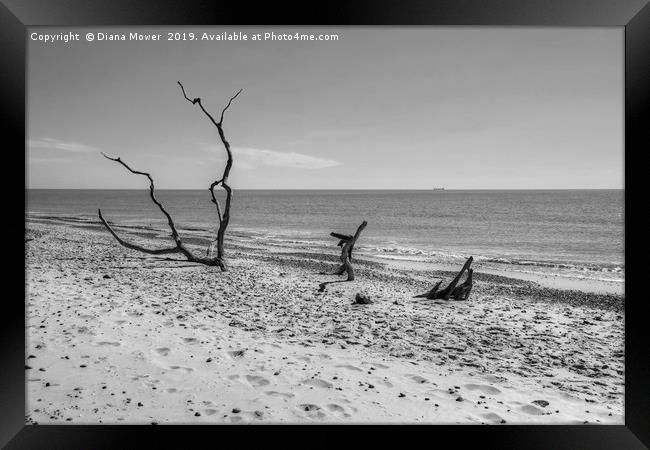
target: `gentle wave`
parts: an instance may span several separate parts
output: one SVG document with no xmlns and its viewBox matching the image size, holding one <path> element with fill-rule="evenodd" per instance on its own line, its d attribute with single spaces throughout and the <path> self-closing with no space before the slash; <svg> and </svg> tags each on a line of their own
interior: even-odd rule
<svg viewBox="0 0 650 450">
<path fill-rule="evenodd" d="M 405 261 L 430 262 L 441 259 L 446 260 L 455 260 L 468 258 L 469 254 L 462 254 L 439 250 L 428 250 L 410 247 L 390 246 L 377 246 L 357 245 L 357 252 L 370 256 L 386 259 L 392 259 Z M 536 267 L 542 269 L 551 269 L 566 270 L 574 272 L 599 273 L 624 274 L 624 266 L 615 264 L 587 264 L 521 259 L 515 259 L 504 257 L 498 257 L 473 254 L 474 258 L 477 262 Z M 330 242 L 320 239 L 297 239 L 293 237 L 273 233 L 245 232 L 239 231 L 239 238 L 249 238 L 267 243 L 274 246 L 289 246 L 307 249 L 335 244 L 334 239 Z"/>
<path fill-rule="evenodd" d="M 505 264 L 542 267 L 558 269 L 564 269 L 594 272 L 624 273 L 624 266 L 608 264 L 598 265 L 586 265 L 565 263 L 542 261 L 520 260 L 516 260 L 505 258 L 487 258 L 483 261 Z"/>
</svg>

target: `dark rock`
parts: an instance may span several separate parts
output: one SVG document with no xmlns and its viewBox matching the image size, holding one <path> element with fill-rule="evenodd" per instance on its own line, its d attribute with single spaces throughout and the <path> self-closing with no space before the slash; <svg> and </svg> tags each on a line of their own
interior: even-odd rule
<svg viewBox="0 0 650 450">
<path fill-rule="evenodd" d="M 110 275 L 106 274 L 103 276 L 103 279 L 110 279 L 111 277 Z"/>
<path fill-rule="evenodd" d="M 232 413 L 237 414 L 241 412 L 242 411 L 238 408 L 233 408 L 232 411 Z"/>
<path fill-rule="evenodd" d="M 465 400 L 460 396 L 456 398 L 456 401 L 459 402 L 461 402 Z"/>
<path fill-rule="evenodd" d="M 535 400 L 531 402 L 542 407 L 545 407 L 549 405 L 549 402 L 544 400 Z"/>
<path fill-rule="evenodd" d="M 405 397 L 406 397 L 406 395 L 402 393 L 400 393 L 398 397 L 402 398 Z"/>
<path fill-rule="evenodd" d="M 357 293 L 353 304 L 371 304 L 374 302 L 366 295 L 361 293 Z"/>
<path fill-rule="evenodd" d="M 202 415 L 198 412 L 195 412 L 194 416 L 199 417 L 197 416 L 201 416 Z"/>
</svg>

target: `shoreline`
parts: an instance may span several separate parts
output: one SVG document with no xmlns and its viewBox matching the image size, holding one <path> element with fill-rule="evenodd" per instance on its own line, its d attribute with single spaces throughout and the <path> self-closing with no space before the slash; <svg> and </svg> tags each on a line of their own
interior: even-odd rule
<svg viewBox="0 0 650 450">
<path fill-rule="evenodd" d="M 542 262 L 526 264 L 507 262 L 500 262 L 491 257 L 474 255 L 474 267 L 485 273 L 514 279 L 530 281 L 547 288 L 579 291 L 603 294 L 624 295 L 624 269 L 620 272 L 606 270 L 605 274 L 610 274 L 609 278 L 603 278 L 600 271 L 583 269 L 576 272 L 578 263 L 562 263 Z M 387 254 L 374 252 L 360 245 L 355 252 L 365 259 L 405 270 L 421 272 L 457 271 L 457 266 L 462 264 L 468 255 L 460 256 L 440 256 L 433 260 L 404 255 Z M 260 237 L 266 233 L 260 230 L 243 231 L 236 228 L 231 230 L 227 239 L 231 239 L 231 245 L 255 246 L 256 245 L 276 247 L 278 251 L 293 252 L 319 252 L 332 246 L 328 240 L 278 239 Z M 104 229 L 100 222 L 90 217 L 39 215 L 28 213 L 27 220 L 38 223 L 60 223 L 87 228 Z M 167 238 L 169 233 L 164 223 L 160 228 L 136 223 L 124 225 L 113 225 L 115 229 L 124 232 L 135 233 L 142 237 L 156 237 Z M 184 234 L 184 240 L 207 243 L 211 236 L 210 231 L 200 227 L 179 227 L 179 231 Z M 620 278 L 611 278 L 616 273 Z M 575 265 L 576 269 L 568 270 Z"/>
<path fill-rule="evenodd" d="M 27 227 L 36 239 L 27 243 L 27 329 L 26 369 L 28 388 L 28 423 L 233 423 L 303 421 L 393 423 L 623 423 L 624 363 L 623 359 L 624 297 L 546 288 L 532 282 L 477 271 L 475 287 L 468 302 L 421 301 L 411 297 L 430 288 L 436 277 L 450 278 L 447 270 L 421 273 L 359 256 L 355 263 L 358 281 L 347 283 L 335 276 L 318 274 L 336 267 L 338 249 L 334 244 L 323 253 L 301 252 L 256 243 L 227 242 L 229 271 L 224 273 L 183 261 L 152 257 L 122 248 L 103 229 L 85 224 L 56 223 L 28 220 Z M 149 244 L 160 243 L 151 232 L 140 230 L 127 236 Z M 356 292 L 364 292 L 376 302 L 371 305 L 350 305 Z M 183 239 L 190 245 L 202 245 L 204 241 L 199 237 Z M 329 283 L 321 293 L 318 288 L 321 282 Z"/>
</svg>

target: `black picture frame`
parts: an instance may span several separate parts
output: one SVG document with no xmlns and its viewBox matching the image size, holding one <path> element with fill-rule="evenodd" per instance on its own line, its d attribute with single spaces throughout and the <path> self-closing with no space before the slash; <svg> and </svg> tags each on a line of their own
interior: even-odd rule
<svg viewBox="0 0 650 450">
<path fill-rule="evenodd" d="M 6 127 L 3 156 L 2 197 L 6 211 L 2 220 L 6 270 L 3 288 L 0 357 L 0 444 L 10 448 L 134 448 L 146 443 L 148 447 L 167 447 L 178 441 L 188 447 L 202 437 L 215 445 L 224 444 L 224 434 L 244 433 L 240 427 L 136 426 L 25 425 L 25 309 L 19 298 L 25 295 L 25 266 L 20 266 L 18 259 L 21 230 L 24 235 L 24 197 L 16 195 L 18 183 L 25 181 L 24 154 L 26 131 L 25 87 L 27 27 L 39 25 L 62 26 L 142 25 L 402 25 L 593 27 L 625 27 L 625 234 L 626 298 L 633 298 L 625 304 L 626 331 L 625 426 L 459 426 L 411 427 L 406 431 L 390 427 L 361 429 L 365 444 L 395 436 L 404 446 L 418 438 L 432 446 L 450 439 L 454 448 L 470 443 L 486 448 L 572 449 L 645 448 L 650 444 L 650 357 L 646 307 L 642 293 L 641 266 L 633 263 L 635 254 L 642 254 L 633 230 L 643 227 L 643 216 L 635 220 L 633 216 L 643 214 L 643 175 L 635 176 L 633 171 L 642 169 L 633 161 L 647 149 L 648 111 L 650 105 L 650 0 L 469 0 L 441 1 L 395 0 L 307 2 L 294 7 L 273 2 L 255 6 L 242 2 L 170 0 L 0 0 L 0 78 L 2 122 Z M 282 430 L 284 444 L 305 444 L 305 440 L 295 438 L 298 429 L 320 445 L 339 445 L 337 432 L 309 426 Z M 279 428 L 258 426 L 240 442 L 248 448 L 252 438 L 270 439 L 269 433 L 277 434 Z"/>
</svg>

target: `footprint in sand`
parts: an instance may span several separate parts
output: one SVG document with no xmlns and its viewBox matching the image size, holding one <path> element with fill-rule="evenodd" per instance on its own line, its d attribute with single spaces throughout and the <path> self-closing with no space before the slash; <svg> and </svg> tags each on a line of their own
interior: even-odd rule
<svg viewBox="0 0 650 450">
<path fill-rule="evenodd" d="M 247 380 L 252 386 L 259 387 L 267 385 L 271 383 L 265 378 L 261 376 L 251 375 L 246 375 Z"/>
<path fill-rule="evenodd" d="M 195 338 L 189 337 L 191 338 L 183 338 L 183 340 L 184 342 L 189 344 L 192 343 L 196 343 L 197 341 L 197 339 Z"/>
<path fill-rule="evenodd" d="M 379 363 L 372 363 L 372 366 L 377 368 L 384 369 L 388 369 L 389 367 L 389 366 Z"/>
<path fill-rule="evenodd" d="M 161 356 L 166 356 L 170 353 L 170 349 L 166 347 L 163 347 L 155 349 L 155 352 Z"/>
<path fill-rule="evenodd" d="M 503 419 L 502 418 L 502 417 L 495 413 L 489 412 L 491 413 L 482 414 L 482 416 L 486 419 L 491 422 L 497 423 L 501 423 Z"/>
<path fill-rule="evenodd" d="M 494 375 L 484 375 L 483 378 L 487 381 L 493 383 L 497 383 L 505 380 L 505 378 L 503 377 L 498 376 Z"/>
<path fill-rule="evenodd" d="M 345 417 L 351 417 L 351 415 L 345 411 L 345 408 L 337 404 L 330 404 L 326 405 L 326 407 L 329 411 L 338 415 L 341 415 Z"/>
<path fill-rule="evenodd" d="M 335 367 L 342 368 L 343 368 L 354 371 L 363 372 L 363 369 L 357 367 L 352 365 L 338 365 Z"/>
<path fill-rule="evenodd" d="M 467 384 L 463 386 L 463 387 L 471 391 L 477 390 L 481 392 L 486 394 L 493 395 L 500 394 L 501 392 L 498 388 L 491 386 L 487 385 L 471 384 Z"/>
<path fill-rule="evenodd" d="M 303 384 L 311 385 L 311 386 L 323 388 L 332 388 L 333 384 L 324 380 L 318 378 L 314 378 L 312 379 L 307 379 L 302 381 Z"/>
<path fill-rule="evenodd" d="M 544 411 L 541 409 L 535 406 L 531 405 L 524 405 L 520 407 L 520 410 L 525 413 L 532 415 L 543 415 Z"/>
<path fill-rule="evenodd" d="M 126 323 L 128 321 L 126 320 L 115 320 L 114 322 L 118 325 L 122 325 Z"/>
<path fill-rule="evenodd" d="M 303 356 L 297 356 L 296 359 L 305 362 L 311 362 L 311 359 L 309 357 Z"/>
<path fill-rule="evenodd" d="M 188 367 L 176 366 L 170 366 L 169 369 L 181 371 L 187 373 L 193 372 L 195 370 L 193 369 Z"/>
<path fill-rule="evenodd" d="M 205 415 L 209 416 L 213 415 L 218 412 L 217 410 L 213 409 L 205 409 L 204 412 Z"/>
<path fill-rule="evenodd" d="M 409 375 L 408 377 L 415 382 L 419 384 L 423 384 L 428 382 L 429 380 L 425 378 L 418 375 Z"/>
<path fill-rule="evenodd" d="M 265 394 L 272 397 L 291 398 L 295 396 L 295 395 L 290 393 L 286 393 L 274 391 L 266 391 Z"/>
<path fill-rule="evenodd" d="M 166 391 L 168 393 L 175 393 L 179 391 L 175 388 L 167 388 Z"/>
<path fill-rule="evenodd" d="M 97 346 L 110 346 L 117 347 L 121 345 L 121 344 L 117 342 L 101 341 L 96 343 Z"/>
<path fill-rule="evenodd" d="M 326 414 L 322 411 L 320 406 L 313 404 L 301 404 L 297 407 L 302 411 L 307 412 L 307 415 L 310 417 L 322 419 L 326 417 Z"/>
</svg>

